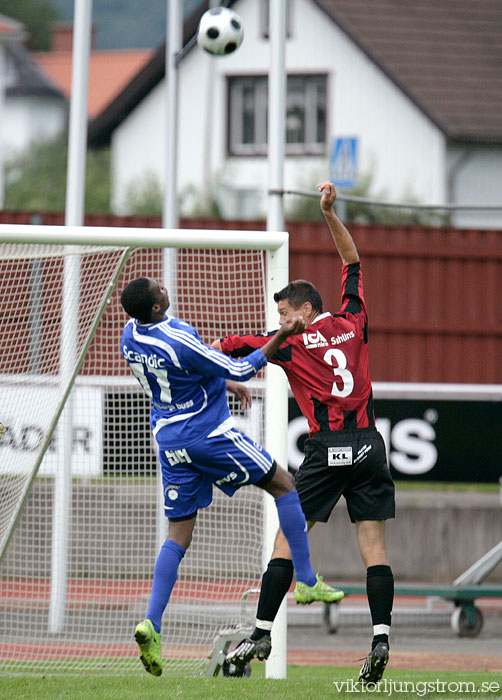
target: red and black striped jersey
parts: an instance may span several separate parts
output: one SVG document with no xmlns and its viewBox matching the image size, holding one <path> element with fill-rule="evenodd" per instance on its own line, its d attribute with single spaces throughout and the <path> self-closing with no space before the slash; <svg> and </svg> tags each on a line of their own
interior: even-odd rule
<svg viewBox="0 0 502 700">
<path fill-rule="evenodd" d="M 284 342 L 270 361 L 282 367 L 286 372 L 292 392 L 302 413 L 308 419 L 310 435 L 320 431 L 352 430 L 375 426 L 369 364 L 367 328 L 367 314 L 363 293 L 362 274 L 359 263 L 342 266 L 342 304 L 338 314 L 320 313 L 302 334 L 291 336 Z M 233 335 L 221 339 L 221 346 L 224 353 L 237 357 L 246 355 L 254 349 L 262 347 L 276 331 L 260 335 Z"/>
</svg>

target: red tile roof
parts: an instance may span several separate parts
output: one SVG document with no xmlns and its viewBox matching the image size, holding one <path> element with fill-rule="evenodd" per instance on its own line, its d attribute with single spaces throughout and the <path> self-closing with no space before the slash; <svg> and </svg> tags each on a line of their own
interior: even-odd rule
<svg viewBox="0 0 502 700">
<path fill-rule="evenodd" d="M 144 65 L 151 59 L 153 52 L 145 49 L 134 50 L 92 51 L 90 56 L 89 73 L 88 114 L 93 117 L 100 113 L 124 88 Z M 69 99 L 71 93 L 72 53 L 68 51 L 53 51 L 34 54 L 34 59 L 40 67 Z"/>
</svg>

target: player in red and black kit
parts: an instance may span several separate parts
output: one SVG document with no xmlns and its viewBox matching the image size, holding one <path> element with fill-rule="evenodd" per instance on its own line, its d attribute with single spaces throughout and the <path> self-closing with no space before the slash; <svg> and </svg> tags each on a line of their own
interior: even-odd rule
<svg viewBox="0 0 502 700">
<path fill-rule="evenodd" d="M 384 540 L 384 521 L 395 514 L 394 487 L 387 463 L 383 439 L 375 427 L 368 352 L 368 320 L 363 294 L 362 274 L 357 249 L 349 232 L 333 211 L 336 192 L 332 182 L 324 182 L 317 186 L 322 193 L 320 205 L 342 261 L 342 304 L 338 313 L 324 312 L 320 294 L 310 282 L 298 279 L 273 295 L 278 307 L 280 326 L 295 314 L 302 314 L 307 326 L 304 333 L 287 338 L 270 361 L 282 366 L 286 373 L 294 396 L 309 425 L 309 437 L 305 443 L 305 458 L 297 473 L 296 482 L 301 504 L 311 528 L 316 521 L 325 522 L 341 496 L 345 497 L 350 518 L 355 524 L 361 556 L 367 569 L 367 592 L 373 625 L 372 647 L 359 674 L 362 683 L 377 682 L 382 676 L 388 660 L 389 638 L 394 590 L 393 574 L 386 556 Z M 255 630 L 249 639 L 244 640 L 226 656 L 235 665 L 244 665 L 252 658 L 267 659 L 271 649 L 270 631 L 279 607 L 291 584 L 293 572 L 288 546 L 283 534 L 279 530 L 271 560 L 263 576 Z M 212 345 L 235 357 L 244 356 L 265 344 L 272 334 L 225 337 Z"/>
</svg>

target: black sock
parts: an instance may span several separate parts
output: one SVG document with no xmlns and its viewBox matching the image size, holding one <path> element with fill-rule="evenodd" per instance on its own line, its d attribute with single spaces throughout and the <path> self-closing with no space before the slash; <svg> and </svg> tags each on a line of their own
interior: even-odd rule
<svg viewBox="0 0 502 700">
<path fill-rule="evenodd" d="M 293 579 L 293 565 L 291 560 L 279 558 L 275 558 L 270 561 L 262 579 L 260 594 L 257 610 L 257 625 L 262 621 L 266 623 L 266 628 L 257 626 L 252 634 L 250 639 L 257 640 L 270 633 L 271 626 L 276 616 L 283 599 L 287 593 Z"/>
<path fill-rule="evenodd" d="M 377 565 L 367 568 L 367 574 L 366 585 L 368 601 L 370 609 L 373 626 L 380 625 L 388 625 L 390 628 L 394 594 L 394 577 L 390 566 L 386 565 Z M 379 642 L 389 643 L 388 634 L 383 632 L 373 635 L 372 648 Z"/>
</svg>

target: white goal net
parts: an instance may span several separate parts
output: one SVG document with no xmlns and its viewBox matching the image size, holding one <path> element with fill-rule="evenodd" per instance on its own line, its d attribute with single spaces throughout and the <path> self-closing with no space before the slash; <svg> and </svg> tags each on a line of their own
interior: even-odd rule
<svg viewBox="0 0 502 700">
<path fill-rule="evenodd" d="M 149 276 L 175 283 L 176 315 L 195 325 L 205 343 L 230 332 L 260 332 L 266 329 L 266 267 L 265 246 L 249 249 L 235 232 L 214 232 L 224 243 L 221 248 L 178 247 L 174 255 L 158 247 L 92 246 L 32 243 L 36 236 L 28 236 L 29 242 L 12 243 L 17 226 L 10 237 L 0 236 L 0 390 L 0 674 L 88 671 L 106 673 L 143 672 L 133 635 L 135 624 L 145 616 L 156 555 L 165 535 L 155 449 L 149 427 L 149 403 L 120 355 L 119 340 L 127 318 L 119 303 L 120 291 L 134 277 Z M 215 488 L 213 506 L 200 512 L 191 547 L 185 558 L 163 622 L 163 653 L 166 673 L 204 673 L 217 631 L 245 621 L 243 601 L 248 590 L 258 585 L 262 571 L 264 500 L 258 488 L 243 489 L 230 500 Z M 252 409 L 244 415 L 231 403 L 238 426 L 263 444 L 265 437 L 265 381 L 263 371 L 249 386 L 254 400 Z M 147 244 L 155 233 L 146 229 L 143 237 Z M 203 240 L 215 237 L 209 231 L 200 233 Z"/>
</svg>

